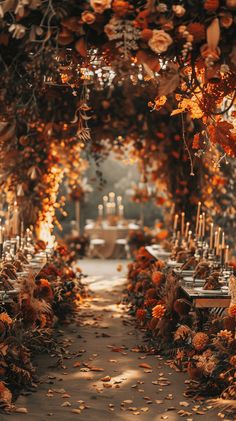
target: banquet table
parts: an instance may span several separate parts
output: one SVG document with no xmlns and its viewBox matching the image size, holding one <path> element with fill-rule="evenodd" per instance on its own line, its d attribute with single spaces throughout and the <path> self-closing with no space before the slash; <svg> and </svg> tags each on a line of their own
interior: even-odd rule
<svg viewBox="0 0 236 421">
<path fill-rule="evenodd" d="M 122 225 L 118 224 L 114 226 L 106 224 L 103 224 L 99 226 L 95 223 L 92 223 L 85 226 L 84 231 L 86 235 L 88 235 L 90 239 L 100 239 L 104 240 L 104 245 L 99 246 L 99 254 L 104 258 L 114 258 L 118 257 L 119 247 L 116 242 L 119 239 L 127 239 L 129 231 L 137 230 L 139 229 L 139 225 L 133 223 L 129 223 Z"/>
<path fill-rule="evenodd" d="M 191 300 L 195 308 L 225 308 L 229 307 L 231 297 L 228 293 L 224 294 L 220 293 L 220 292 L 216 294 L 213 292 L 212 295 L 210 290 L 208 294 L 203 294 L 199 292 L 193 287 L 191 287 L 181 286 L 182 291 L 184 292 L 185 296 Z"/>
</svg>

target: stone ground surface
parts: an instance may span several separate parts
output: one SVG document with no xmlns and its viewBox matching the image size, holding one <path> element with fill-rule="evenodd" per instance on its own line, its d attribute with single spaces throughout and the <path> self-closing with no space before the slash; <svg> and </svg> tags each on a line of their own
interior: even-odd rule
<svg viewBox="0 0 236 421">
<path fill-rule="evenodd" d="M 127 313 L 125 306 L 120 303 L 125 282 L 125 273 L 126 263 L 123 261 L 123 271 L 117 272 L 118 261 L 107 260 L 107 261 L 85 259 L 79 263 L 83 271 L 90 276 L 85 280 L 92 292 L 92 297 L 82 305 L 78 318 L 78 323 L 62 328 L 63 334 L 61 340 L 68 345 L 68 358 L 64 362 L 64 368 L 51 368 L 55 362 L 52 357 L 43 355 L 37 359 L 38 368 L 41 375 L 41 381 L 37 392 L 29 396 L 20 396 L 16 403 L 18 407 L 24 407 L 28 409 L 28 414 L 16 414 L 0 416 L 1 421 L 27 420 L 44 421 L 48 419 L 63 420 L 99 421 L 104 419 L 118 421 L 128 421 L 136 419 L 143 421 L 150 420 L 154 421 L 165 420 L 169 421 L 205 419 L 209 421 L 217 420 L 217 410 L 211 409 L 201 415 L 196 413 L 191 409 L 197 405 L 184 397 L 186 374 L 178 373 L 168 367 L 166 361 L 155 356 L 134 352 L 137 345 L 142 343 L 142 333 L 136 329 Z M 179 409 L 192 413 L 182 418 L 178 413 Z M 150 368 L 140 367 L 140 364 L 148 364 Z M 161 387 L 160 383 L 171 383 Z M 179 402 L 185 402 L 185 406 L 181 406 Z"/>
</svg>

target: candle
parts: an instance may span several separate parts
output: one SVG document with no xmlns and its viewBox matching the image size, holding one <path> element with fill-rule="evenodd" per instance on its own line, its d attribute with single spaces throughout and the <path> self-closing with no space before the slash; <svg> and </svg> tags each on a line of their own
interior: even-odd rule
<svg viewBox="0 0 236 421">
<path fill-rule="evenodd" d="M 188 234 L 188 245 L 190 245 L 192 235 L 192 231 L 189 231 Z"/>
<path fill-rule="evenodd" d="M 206 223 L 206 215 L 204 211 L 202 215 L 203 220 L 202 227 L 202 236 L 204 239 L 205 235 Z"/>
<path fill-rule="evenodd" d="M 221 228 L 217 228 L 219 229 L 215 232 L 215 243 L 216 255 L 219 256 L 219 252 L 220 240 L 220 236 Z"/>
<path fill-rule="evenodd" d="M 18 236 L 20 235 L 16 236 L 16 250 L 19 250 L 20 248 L 20 236 Z"/>
<path fill-rule="evenodd" d="M 103 206 L 104 205 L 100 204 L 98 206 L 98 216 L 101 217 L 103 216 Z"/>
<path fill-rule="evenodd" d="M 109 199 L 111 203 L 114 202 L 115 198 L 115 193 L 114 192 L 110 192 L 109 195 Z"/>
<path fill-rule="evenodd" d="M 103 196 L 103 205 L 105 206 L 106 205 L 108 201 L 108 197 L 107 196 Z"/>
<path fill-rule="evenodd" d="M 116 206 L 115 202 L 112 202 L 111 205 L 111 214 L 114 215 L 115 215 L 116 211 L 115 213 Z"/>
<path fill-rule="evenodd" d="M 215 231 L 214 238 L 214 247 L 217 251 L 218 239 L 218 231 Z"/>
<path fill-rule="evenodd" d="M 23 238 L 24 235 L 24 221 L 22 220 L 21 222 L 20 233 Z"/>
<path fill-rule="evenodd" d="M 117 196 L 117 204 L 118 206 L 122 204 L 122 196 Z"/>
<path fill-rule="evenodd" d="M 229 260 L 229 247 L 230 246 L 226 245 L 225 250 L 225 257 L 224 261 L 225 265 L 228 264 Z"/>
<path fill-rule="evenodd" d="M 184 236 L 185 221 L 185 214 L 183 211 L 181 214 L 181 235 Z"/>
<path fill-rule="evenodd" d="M 221 233 L 221 229 L 219 226 L 218 230 L 217 245 L 218 249 L 219 249 L 220 243 Z"/>
<path fill-rule="evenodd" d="M 118 213 L 120 217 L 123 217 L 124 215 L 124 206 L 123 205 L 119 205 L 118 209 Z"/>
<path fill-rule="evenodd" d="M 15 200 L 14 204 L 13 213 L 12 227 L 12 231 L 13 235 L 17 235 L 18 233 L 19 216 L 18 205 L 17 207 L 17 203 Z"/>
<path fill-rule="evenodd" d="M 200 241 L 201 236 L 202 237 L 203 221 L 203 217 L 201 214 L 199 217 L 198 232 L 198 238 Z"/>
<path fill-rule="evenodd" d="M 176 232 L 178 223 L 178 216 L 179 218 L 178 214 L 175 214 L 174 220 L 174 224 L 173 228 L 174 232 Z"/>
<path fill-rule="evenodd" d="M 186 240 L 188 237 L 189 228 L 190 224 L 188 221 L 186 224 L 185 235 Z"/>
<path fill-rule="evenodd" d="M 210 248 L 212 251 L 213 247 L 214 231 L 214 223 L 211 223 L 210 226 Z"/>
<path fill-rule="evenodd" d="M 222 232 L 222 249 L 226 248 L 225 247 L 225 234 L 226 233 Z"/>
<path fill-rule="evenodd" d="M 196 219 L 196 227 L 195 232 L 197 236 L 199 224 L 200 211 L 201 207 L 201 203 L 199 200 L 198 205 Z"/>
</svg>

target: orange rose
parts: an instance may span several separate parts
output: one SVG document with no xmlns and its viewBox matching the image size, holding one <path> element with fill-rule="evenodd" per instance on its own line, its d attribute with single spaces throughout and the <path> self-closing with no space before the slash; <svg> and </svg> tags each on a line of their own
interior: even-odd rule
<svg viewBox="0 0 236 421">
<path fill-rule="evenodd" d="M 206 0 L 204 4 L 204 9 L 211 12 L 217 10 L 219 7 L 219 0 Z"/>
<path fill-rule="evenodd" d="M 236 8 L 236 0 L 226 0 L 226 6 L 233 9 Z"/>
<path fill-rule="evenodd" d="M 198 42 L 203 40 L 206 38 L 205 27 L 203 24 L 197 22 L 195 23 L 190 23 L 187 27 L 188 32 L 193 36 L 194 40 L 194 42 Z"/>
<path fill-rule="evenodd" d="M 93 8 L 95 12 L 100 14 L 104 13 L 105 10 L 110 8 L 112 0 L 90 0 L 90 4 L 92 8 Z"/>
<path fill-rule="evenodd" d="M 132 7 L 129 3 L 129 2 L 121 0 L 114 0 L 112 6 L 113 11 L 114 9 L 115 14 L 119 16 L 120 17 L 124 17 L 129 11 Z"/>
<path fill-rule="evenodd" d="M 172 43 L 173 41 L 170 35 L 163 30 L 155 30 L 154 28 L 153 32 L 152 37 L 149 41 L 148 44 L 151 49 L 152 50 L 156 53 L 160 53 L 158 54 L 165 52 Z"/>
<path fill-rule="evenodd" d="M 233 21 L 233 18 L 231 13 L 229 13 L 225 12 L 227 13 L 222 13 L 220 18 L 220 22 L 221 26 L 227 29 L 228 28 L 232 25 Z"/>
<path fill-rule="evenodd" d="M 81 18 L 83 22 L 90 25 L 94 23 L 96 19 L 95 14 L 92 12 L 88 11 L 84 11 L 81 15 Z"/>
<path fill-rule="evenodd" d="M 230 306 L 228 310 L 228 313 L 230 317 L 236 317 L 236 304 L 234 304 Z"/>
</svg>

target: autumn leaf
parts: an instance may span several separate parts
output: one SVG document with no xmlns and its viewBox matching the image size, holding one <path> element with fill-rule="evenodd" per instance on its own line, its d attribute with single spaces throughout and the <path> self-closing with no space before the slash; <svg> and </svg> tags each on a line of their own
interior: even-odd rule
<svg viewBox="0 0 236 421">
<path fill-rule="evenodd" d="M 152 366 L 146 363 L 142 363 L 138 365 L 140 366 L 139 367 L 147 369 L 152 369 Z"/>
<path fill-rule="evenodd" d="M 208 131 L 210 140 L 212 143 L 221 145 L 225 152 L 230 154 L 231 155 L 236 156 L 236 143 L 231 132 L 232 129 L 234 128 L 232 124 L 226 121 L 220 121 L 213 125 L 213 124 L 208 126 Z"/>
<path fill-rule="evenodd" d="M 197 132 L 194 136 L 192 146 L 193 149 L 199 149 L 200 147 L 200 142 L 199 144 L 200 140 L 200 134 L 198 133 Z"/>
</svg>

